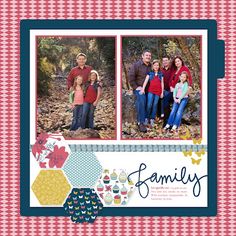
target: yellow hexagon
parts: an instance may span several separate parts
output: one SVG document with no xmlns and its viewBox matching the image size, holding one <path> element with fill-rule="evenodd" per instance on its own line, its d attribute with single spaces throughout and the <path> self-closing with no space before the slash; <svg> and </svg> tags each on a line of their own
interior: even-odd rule
<svg viewBox="0 0 236 236">
<path fill-rule="evenodd" d="M 63 171 L 61 170 L 41 170 L 37 177 L 32 185 L 32 189 L 34 193 L 39 201 L 41 205 L 62 205 L 69 192 L 71 188 L 71 187 L 64 175 Z"/>
</svg>

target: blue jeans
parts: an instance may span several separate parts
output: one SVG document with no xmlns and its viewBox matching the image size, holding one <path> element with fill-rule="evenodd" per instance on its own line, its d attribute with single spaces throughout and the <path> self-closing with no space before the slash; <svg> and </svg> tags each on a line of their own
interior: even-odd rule
<svg viewBox="0 0 236 236">
<path fill-rule="evenodd" d="M 162 112 L 160 114 L 160 115 L 164 114 L 164 97 L 159 99 L 160 106 L 160 110 L 159 110 L 158 110 L 158 114 L 159 116 L 159 111 Z M 158 107 L 159 107 L 159 106 L 158 105 Z"/>
<path fill-rule="evenodd" d="M 80 127 L 81 127 L 82 114 L 83 110 L 83 105 L 75 105 L 75 107 L 73 109 L 73 116 L 72 123 L 70 129 L 71 130 L 76 130 Z"/>
<path fill-rule="evenodd" d="M 184 110 L 187 104 L 188 100 L 188 98 L 183 98 L 180 103 L 181 104 L 177 103 L 174 102 L 173 105 L 167 124 L 172 125 L 170 126 L 175 125 L 178 127 L 180 126 L 183 113 Z"/>
<path fill-rule="evenodd" d="M 140 90 L 135 90 L 134 93 L 136 97 L 136 104 L 137 118 L 137 122 L 140 123 L 144 123 L 145 121 L 145 116 L 146 110 L 145 112 L 146 104 L 146 94 L 139 94 Z M 129 112 L 128 110 L 127 112 Z"/>
<path fill-rule="evenodd" d="M 93 129 L 94 127 L 94 112 L 96 108 L 96 107 L 92 105 L 94 104 L 88 103 L 85 102 L 83 105 L 82 119 L 82 123 L 81 126 L 83 129 L 88 128 L 89 128 Z"/>
<path fill-rule="evenodd" d="M 173 102 L 173 92 L 172 92 L 165 90 L 164 89 L 164 93 L 163 96 L 164 94 L 163 103 L 163 111 L 164 109 L 164 108 L 168 107 L 170 104 L 171 103 Z"/>
<path fill-rule="evenodd" d="M 146 114 L 146 118 L 153 119 L 155 119 L 157 112 L 158 104 L 159 96 L 152 93 L 148 92 L 147 97 L 147 105 Z"/>
</svg>

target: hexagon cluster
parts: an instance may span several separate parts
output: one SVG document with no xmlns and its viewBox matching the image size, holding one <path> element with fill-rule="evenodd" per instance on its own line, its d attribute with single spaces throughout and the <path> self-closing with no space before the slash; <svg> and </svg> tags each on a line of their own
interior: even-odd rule
<svg viewBox="0 0 236 236">
<path fill-rule="evenodd" d="M 102 171 L 102 167 L 96 157 L 94 153 L 88 152 L 75 152 L 71 153 L 69 146 L 65 141 L 62 135 L 58 134 L 40 134 L 37 139 L 35 144 L 32 147 L 32 153 L 40 168 L 42 168 L 31 186 L 33 192 L 41 205 L 48 205 L 53 206 L 59 205 L 63 206 L 67 215 L 70 216 L 72 221 L 76 223 L 83 223 L 81 222 L 93 223 L 103 206 L 98 196 L 93 188 Z M 70 194 L 69 193 L 72 187 L 73 188 Z"/>
</svg>

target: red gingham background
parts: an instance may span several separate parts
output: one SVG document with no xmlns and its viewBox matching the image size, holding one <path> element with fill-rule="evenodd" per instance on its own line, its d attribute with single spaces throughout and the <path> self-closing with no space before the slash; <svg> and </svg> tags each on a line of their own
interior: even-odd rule
<svg viewBox="0 0 236 236">
<path fill-rule="evenodd" d="M 0 235 L 65 235 L 151 235 L 187 236 L 192 235 L 236 235 L 236 201 L 234 181 L 236 181 L 236 161 L 234 140 L 236 136 L 235 131 L 236 106 L 235 79 L 236 71 L 235 62 L 236 46 L 235 48 L 236 0 L 209 0 L 156 1 L 128 0 L 122 1 L 108 0 L 86 1 L 59 0 L 55 1 L 49 0 L 33 1 L 25 0 L 1 0 L 0 13 L 1 22 L 0 33 L 1 37 L 0 44 L 1 55 L 0 60 L 0 84 L 1 88 L 0 97 L 1 104 L 0 109 L 0 136 L 1 140 L 0 149 L 1 156 L 0 166 L 1 170 L 0 175 Z M 226 41 L 226 72 L 225 79 L 218 82 L 218 217 L 212 217 L 99 217 L 93 225 L 73 224 L 68 217 L 21 217 L 19 213 L 19 183 L 20 159 L 19 155 L 20 133 L 19 125 L 20 117 L 19 111 L 20 71 L 19 24 L 21 19 L 161 19 L 216 19 L 218 23 L 218 38 Z"/>
</svg>

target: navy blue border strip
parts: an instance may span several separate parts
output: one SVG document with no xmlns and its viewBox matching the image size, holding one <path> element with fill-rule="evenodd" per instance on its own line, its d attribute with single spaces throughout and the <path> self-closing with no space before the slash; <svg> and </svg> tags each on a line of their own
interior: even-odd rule
<svg viewBox="0 0 236 236">
<path fill-rule="evenodd" d="M 29 62 L 29 27 L 24 27 L 22 20 L 20 31 L 20 90 L 20 117 L 21 115 L 20 124 L 21 135 L 20 150 L 21 154 L 20 159 L 20 202 L 21 200 L 20 207 L 20 211 L 21 215 L 27 215 L 32 211 L 29 205 L 30 199 L 30 195 L 29 188 L 30 184 L 29 173 L 29 165 L 30 167 L 29 158 L 29 151 L 26 144 L 30 144 L 29 135 L 29 121 L 30 123 L 29 116 L 30 118 L 29 111 L 30 102 L 29 93 L 30 89 Z"/>
<path fill-rule="evenodd" d="M 217 211 L 217 156 L 216 152 L 217 148 L 216 116 L 217 118 L 216 87 L 217 77 L 224 75 L 224 51 L 223 44 L 217 40 L 217 28 L 216 21 L 212 20 L 21 20 L 20 38 L 21 48 L 20 53 L 21 73 L 20 71 L 21 85 L 21 102 L 21 121 L 20 125 L 21 131 L 21 151 L 20 192 L 21 207 L 20 208 L 21 215 L 28 216 L 66 216 L 62 207 L 44 208 L 29 207 L 30 186 L 29 177 L 29 100 L 29 83 L 30 79 L 29 72 L 30 69 L 29 64 L 30 53 L 29 42 L 29 35 L 30 29 L 120 29 L 206 29 L 208 32 L 208 122 L 208 150 L 208 207 L 144 207 L 122 208 L 104 208 L 101 215 L 104 216 L 212 216 L 216 215 Z M 217 55 L 218 51 L 222 57 L 221 61 Z M 218 68 L 217 70 L 213 68 Z"/>
</svg>

